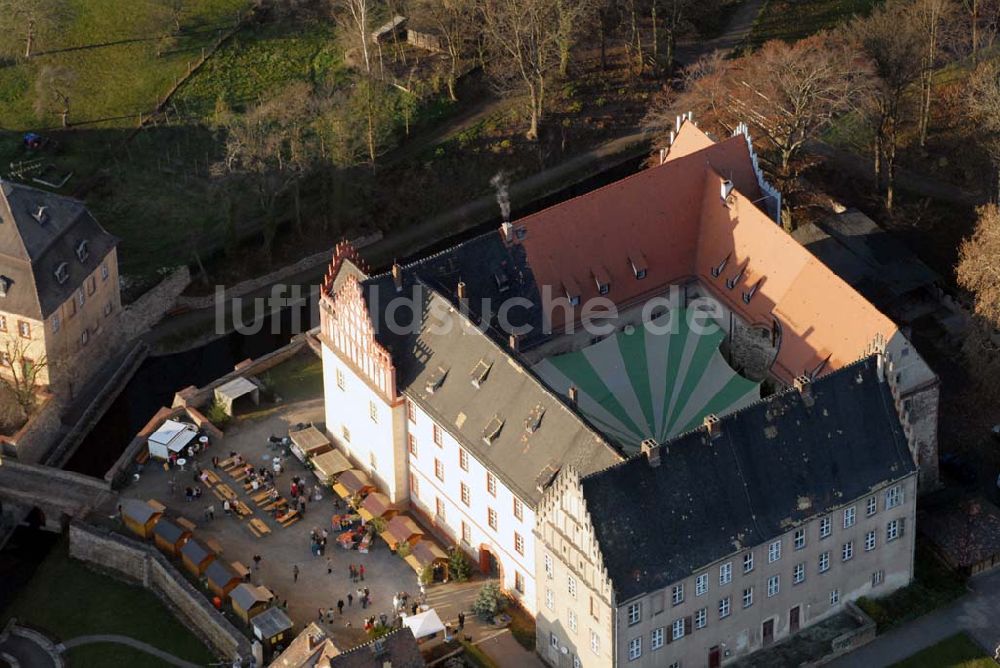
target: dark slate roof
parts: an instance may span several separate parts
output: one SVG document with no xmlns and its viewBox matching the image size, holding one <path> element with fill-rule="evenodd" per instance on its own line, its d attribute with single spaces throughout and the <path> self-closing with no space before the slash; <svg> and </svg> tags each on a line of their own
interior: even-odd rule
<svg viewBox="0 0 1000 668">
<path fill-rule="evenodd" d="M 881 228 L 870 218 L 861 212 L 853 209 L 815 223 L 809 223 L 793 231 L 794 238 L 829 268 L 882 310 L 891 310 L 895 300 L 921 287 L 932 285 L 941 277 L 921 261 L 898 239 Z"/>
<path fill-rule="evenodd" d="M 677 437 L 663 446 L 660 467 L 653 468 L 643 455 L 582 479 L 581 484 L 604 561 L 620 601 L 665 587 L 741 549 L 763 543 L 802 523 L 866 494 L 876 486 L 911 475 L 915 469 L 887 382 L 879 382 L 874 356 L 826 375 L 810 384 L 811 402 L 793 388 L 772 396 L 742 410 L 721 418 L 721 434 L 710 441 L 702 427 Z"/>
<path fill-rule="evenodd" d="M 391 277 L 383 275 L 364 282 L 362 286 L 380 343 L 390 351 L 396 366 L 398 390 L 419 405 L 532 507 L 537 504 L 543 489 L 562 465 L 571 464 L 584 473 L 600 469 L 620 461 L 620 457 L 601 435 L 572 411 L 506 349 L 474 326 L 471 321 L 450 308 L 451 303 L 408 271 L 404 271 L 405 288 L 397 294 Z M 525 421 L 538 405 L 545 410 L 539 427 L 532 434 L 527 431 Z M 473 385 L 471 374 L 481 360 L 491 367 L 479 389 Z M 487 445 L 483 434 L 496 416 L 504 421 L 498 436 Z M 390 311 L 405 331 L 394 333 L 385 320 Z M 409 306 L 393 309 L 389 304 L 400 295 L 407 297 Z M 434 392 L 428 391 L 428 385 L 445 370 L 444 380 Z M 436 327 L 439 312 L 452 326 Z M 413 326 L 415 312 L 417 325 Z"/>
<path fill-rule="evenodd" d="M 224 586 L 235 578 L 240 578 L 230 565 L 219 559 L 215 559 L 207 568 L 204 574 L 208 581 L 219 586 Z"/>
<path fill-rule="evenodd" d="M 382 668 L 388 664 L 393 668 L 422 668 L 426 665 L 412 632 L 407 626 L 379 638 L 354 648 L 330 659 L 330 668 Z"/>
<path fill-rule="evenodd" d="M 13 280 L 6 296 L 0 299 L 0 310 L 37 319 L 44 319 L 70 298 L 86 277 L 95 271 L 107 255 L 118 244 L 118 239 L 104 230 L 80 201 L 23 185 L 2 181 L 0 185 L 0 264 L 0 273 Z M 67 265 L 68 279 L 60 284 L 55 276 L 55 268 L 64 261 Z M 75 249 L 81 240 L 86 240 L 89 253 L 85 261 L 80 262 Z M 43 223 L 34 216 L 43 205 L 46 213 Z"/>
<path fill-rule="evenodd" d="M 291 629 L 294 625 L 286 613 L 280 607 L 272 607 L 251 618 L 251 624 L 254 628 L 259 630 L 261 634 L 265 639 L 287 630 Z"/>
<path fill-rule="evenodd" d="M 181 554 L 189 559 L 192 563 L 197 564 L 201 563 L 207 556 L 215 556 L 213 552 L 197 539 L 191 539 L 184 544 L 181 549 Z"/>
<path fill-rule="evenodd" d="M 121 501 L 122 511 L 123 515 L 140 524 L 144 524 L 158 512 L 146 502 L 141 500 L 128 498 Z"/>
<path fill-rule="evenodd" d="M 173 544 L 180 540 L 187 531 L 168 519 L 160 519 L 154 529 L 154 534 L 164 540 L 168 543 Z"/>
</svg>

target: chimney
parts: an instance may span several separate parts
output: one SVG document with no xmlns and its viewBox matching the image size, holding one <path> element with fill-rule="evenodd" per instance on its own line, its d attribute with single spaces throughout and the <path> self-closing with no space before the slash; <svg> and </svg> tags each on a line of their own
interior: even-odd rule
<svg viewBox="0 0 1000 668">
<path fill-rule="evenodd" d="M 464 300 L 467 298 L 466 285 L 464 281 L 459 281 L 457 285 L 457 298 L 460 300 Z"/>
<path fill-rule="evenodd" d="M 653 438 L 646 438 L 641 443 L 641 453 L 646 457 L 650 467 L 655 468 L 660 467 L 661 449 L 658 443 Z"/>
<path fill-rule="evenodd" d="M 513 226 L 510 222 L 506 221 L 501 225 L 501 232 L 505 243 L 512 243 L 514 239 Z"/>
<path fill-rule="evenodd" d="M 710 439 L 714 439 L 721 435 L 721 425 L 718 416 L 714 414 L 709 414 L 704 417 L 703 424 Z"/>
<path fill-rule="evenodd" d="M 47 207 L 40 204 L 33 216 L 39 224 L 43 224 L 48 220 Z"/>
<path fill-rule="evenodd" d="M 812 406 L 814 402 L 814 399 L 811 386 L 811 379 L 806 375 L 802 374 L 795 377 L 793 381 L 794 388 L 798 391 L 802 398 L 803 402 L 806 406 Z"/>
<path fill-rule="evenodd" d="M 519 351 L 519 337 L 516 333 L 509 334 L 509 346 L 512 351 L 517 352 Z"/>
<path fill-rule="evenodd" d="M 731 180 L 725 179 L 727 180 L 722 181 L 720 192 L 721 198 L 725 203 L 732 192 L 734 186 Z"/>
<path fill-rule="evenodd" d="M 568 399 L 570 404 L 575 407 L 578 401 L 578 388 L 575 386 L 570 386 L 567 393 Z"/>
<path fill-rule="evenodd" d="M 667 153 L 667 149 L 662 147 L 659 151 L 659 164 L 662 165 L 666 161 Z"/>
<path fill-rule="evenodd" d="M 877 378 L 880 383 L 885 381 L 885 364 L 884 353 L 880 352 L 876 354 L 877 366 Z"/>
<path fill-rule="evenodd" d="M 397 292 L 401 292 L 403 287 L 402 267 L 398 263 L 394 261 L 391 271 L 394 284 Z"/>
</svg>

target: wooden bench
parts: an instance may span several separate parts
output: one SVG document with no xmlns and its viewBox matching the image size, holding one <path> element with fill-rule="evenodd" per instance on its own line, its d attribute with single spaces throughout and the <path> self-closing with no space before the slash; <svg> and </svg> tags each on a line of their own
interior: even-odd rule
<svg viewBox="0 0 1000 668">
<path fill-rule="evenodd" d="M 288 506 L 288 502 L 282 496 L 277 499 L 263 506 L 263 510 L 269 512 L 277 508 L 281 507 Z"/>
<path fill-rule="evenodd" d="M 212 493 L 220 500 L 224 501 L 228 498 L 221 492 L 219 488 L 211 488 Z"/>
<path fill-rule="evenodd" d="M 234 511 L 242 518 L 249 517 L 253 515 L 253 511 L 242 501 L 236 501 L 233 505 Z"/>
<path fill-rule="evenodd" d="M 292 510 L 282 515 L 275 518 L 283 527 L 287 527 L 296 522 L 301 518 L 298 510 Z"/>
<path fill-rule="evenodd" d="M 237 465 L 241 466 L 245 464 L 245 463 L 239 455 L 227 458 L 219 462 L 218 466 L 224 470 L 229 470 Z M 238 464 L 234 463 L 238 460 L 240 463 Z"/>
<path fill-rule="evenodd" d="M 258 518 L 254 518 L 249 521 L 247 525 L 255 536 L 262 537 L 271 533 L 270 529 L 263 521 Z"/>
<path fill-rule="evenodd" d="M 262 490 L 251 496 L 251 498 L 258 506 L 262 505 L 266 503 L 270 500 L 270 490 Z"/>
<path fill-rule="evenodd" d="M 221 483 L 221 478 L 215 473 L 211 470 L 205 468 L 202 472 L 204 477 L 205 482 L 210 485 L 215 485 Z"/>
<path fill-rule="evenodd" d="M 196 530 L 197 526 L 194 522 L 184 517 L 178 517 L 176 520 L 176 524 L 182 527 L 187 530 L 192 532 Z"/>
<path fill-rule="evenodd" d="M 243 468 L 239 468 L 229 472 L 230 477 L 236 482 L 240 482 L 244 480 L 247 476 L 247 471 Z"/>
</svg>

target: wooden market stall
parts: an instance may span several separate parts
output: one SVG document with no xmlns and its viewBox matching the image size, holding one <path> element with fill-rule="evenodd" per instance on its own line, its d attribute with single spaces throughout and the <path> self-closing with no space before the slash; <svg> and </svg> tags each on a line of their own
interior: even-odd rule
<svg viewBox="0 0 1000 668">
<path fill-rule="evenodd" d="M 406 543 L 412 547 L 415 544 L 420 541 L 423 536 L 423 532 L 412 518 L 406 515 L 397 515 L 390 520 L 385 530 L 380 535 L 387 544 L 391 550 L 395 551 L 398 547 L 400 543 Z"/>
<path fill-rule="evenodd" d="M 198 577 L 204 574 L 209 565 L 216 559 L 216 554 L 207 547 L 199 539 L 191 538 L 182 546 L 180 551 L 182 563 L 186 569 L 194 575 Z"/>
<path fill-rule="evenodd" d="M 273 593 L 265 587 L 244 582 L 236 586 L 230 593 L 231 606 L 236 614 L 245 622 L 249 624 L 251 619 L 268 608 L 274 598 Z"/>
<path fill-rule="evenodd" d="M 216 559 L 205 569 L 205 575 L 210 591 L 224 599 L 242 580 L 241 576 L 228 564 L 222 560 Z"/>
<path fill-rule="evenodd" d="M 411 544 L 410 553 L 404 559 L 414 570 L 419 577 L 428 567 L 432 569 L 433 581 L 446 581 L 449 577 L 449 559 L 447 553 L 431 540 L 421 540 L 415 544 Z"/>
<path fill-rule="evenodd" d="M 148 503 L 137 499 L 123 499 L 120 504 L 120 510 L 121 518 L 126 527 L 135 534 L 145 539 L 149 539 L 153 534 L 154 528 L 162 516 L 162 512 Z"/>
<path fill-rule="evenodd" d="M 161 518 L 155 527 L 153 533 L 154 542 L 157 547 L 166 554 L 172 557 L 177 557 L 180 553 L 182 547 L 191 538 L 191 531 L 166 518 Z"/>
<path fill-rule="evenodd" d="M 375 487 L 367 474 L 362 471 L 355 469 L 351 469 L 341 473 L 332 489 L 342 498 L 347 499 L 356 494 L 363 496 L 371 492 L 375 491 Z"/>
<path fill-rule="evenodd" d="M 285 612 L 279 607 L 271 607 L 251 618 L 250 622 L 254 635 L 268 650 L 273 650 L 278 644 L 287 645 L 293 638 L 293 632 L 294 624 Z"/>
<path fill-rule="evenodd" d="M 392 508 L 389 498 L 384 494 L 377 492 L 372 492 L 366 496 L 358 511 L 361 518 L 366 522 L 368 522 L 377 517 L 385 517 L 386 520 L 390 519 L 396 514 L 396 510 Z"/>
<path fill-rule="evenodd" d="M 292 444 L 290 448 L 293 454 L 303 463 L 313 457 L 332 450 L 333 446 L 327 437 L 316 426 L 310 425 L 300 429 L 288 431 Z"/>
<path fill-rule="evenodd" d="M 344 454 L 334 448 L 321 454 L 314 456 L 311 460 L 314 471 L 314 473 L 321 483 L 326 484 L 332 484 L 338 475 L 352 468 L 351 464 Z"/>
</svg>

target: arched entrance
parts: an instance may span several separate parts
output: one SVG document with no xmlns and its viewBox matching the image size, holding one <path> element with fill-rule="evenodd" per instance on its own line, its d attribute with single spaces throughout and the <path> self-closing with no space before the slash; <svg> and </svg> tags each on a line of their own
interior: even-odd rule
<svg viewBox="0 0 1000 668">
<path fill-rule="evenodd" d="M 488 545 L 481 544 L 479 550 L 479 565 L 481 573 L 487 576 L 500 578 L 502 574 L 502 570 L 499 562 L 496 556 Z"/>
</svg>

